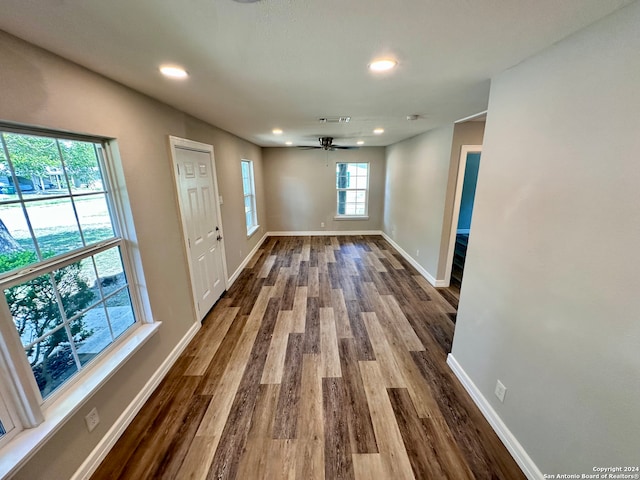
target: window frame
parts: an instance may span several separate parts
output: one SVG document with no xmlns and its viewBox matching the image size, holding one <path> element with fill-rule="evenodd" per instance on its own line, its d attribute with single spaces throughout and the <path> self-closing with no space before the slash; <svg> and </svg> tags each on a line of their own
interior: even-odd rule
<svg viewBox="0 0 640 480">
<path fill-rule="evenodd" d="M 243 204 L 245 220 L 245 224 L 247 232 L 247 237 L 252 236 L 260 227 L 258 219 L 255 186 L 254 162 L 251 160 L 241 159 L 241 170 L 243 197 Z M 251 208 L 250 212 L 252 213 L 251 217 L 254 222 L 250 225 L 246 222 L 247 209 L 246 211 L 247 198 L 250 198 Z M 245 190 L 245 181 L 243 165 L 247 164 L 248 166 L 249 177 L 248 178 L 250 191 L 248 194 Z"/>
<path fill-rule="evenodd" d="M 335 175 L 334 180 L 336 192 L 336 213 L 333 220 L 369 220 L 368 208 L 369 196 L 370 174 L 370 170 L 371 166 L 370 162 L 352 162 L 336 161 Z M 367 165 L 367 169 L 366 184 L 365 188 L 342 188 L 338 187 L 338 166 L 342 164 L 347 165 L 347 169 L 349 165 Z M 364 207 L 365 206 L 364 214 L 339 214 L 339 195 L 341 191 L 348 192 L 356 192 L 363 191 L 365 195 Z"/>
<path fill-rule="evenodd" d="M 10 397 L 7 380 L 9 376 L 4 359 L 4 356 L 0 354 L 0 377 L 3 381 L 0 384 L 0 419 L 6 432 L 0 436 L 0 448 L 8 444 L 11 440 L 21 429 L 21 423 L 14 409 L 11 408 L 11 404 L 7 401 Z"/>
<path fill-rule="evenodd" d="M 145 283 L 139 259 L 133 252 L 135 248 L 135 235 L 121 169 L 118 165 L 119 153 L 115 139 L 90 136 L 45 129 L 19 126 L 0 122 L 0 131 L 65 140 L 89 142 L 96 144 L 97 160 L 103 184 L 100 194 L 104 195 L 113 229 L 113 238 L 92 243 L 65 253 L 41 260 L 20 270 L 14 270 L 0 274 L 0 286 L 2 290 L 0 297 L 0 420 L 9 419 L 14 427 L 0 438 L 0 477 L 13 472 L 38 448 L 99 388 L 143 345 L 153 336 L 160 326 L 160 322 L 153 322 L 147 298 L 141 290 Z M 43 399 L 11 314 L 4 293 L 6 289 L 46 273 L 51 272 L 111 249 L 118 249 L 126 281 L 125 285 L 109 293 L 101 292 L 100 300 L 94 300 L 84 311 L 103 301 L 105 309 L 108 299 L 123 291 L 128 291 L 135 322 L 113 339 L 110 344 L 87 362 L 62 384 Z M 51 196 L 51 198 L 83 197 L 69 190 L 65 195 Z M 22 194 L 18 188 L 19 204 L 24 205 Z M 12 165 L 11 174 L 16 175 Z"/>
</svg>

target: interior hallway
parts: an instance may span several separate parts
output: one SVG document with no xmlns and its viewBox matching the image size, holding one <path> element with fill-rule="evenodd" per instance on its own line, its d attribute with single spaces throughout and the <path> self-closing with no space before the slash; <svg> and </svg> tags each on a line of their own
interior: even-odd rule
<svg viewBox="0 0 640 480">
<path fill-rule="evenodd" d="M 455 309 L 380 236 L 344 236 L 336 237 L 269 237 L 236 282 L 207 316 L 200 331 L 98 469 L 93 479 L 200 478 L 242 479 L 319 478 L 406 479 L 524 478 L 523 474 L 444 361 L 453 337 Z"/>
</svg>

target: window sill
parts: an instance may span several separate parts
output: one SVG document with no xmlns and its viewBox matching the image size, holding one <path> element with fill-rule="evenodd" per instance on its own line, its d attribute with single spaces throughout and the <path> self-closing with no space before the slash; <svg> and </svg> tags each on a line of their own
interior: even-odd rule
<svg viewBox="0 0 640 480">
<path fill-rule="evenodd" d="M 247 238 L 249 238 L 259 230 L 260 226 L 261 225 L 256 225 L 247 231 Z"/>
<path fill-rule="evenodd" d="M 369 216 L 368 215 L 362 216 L 352 216 L 342 215 L 338 216 L 334 216 L 334 220 L 338 221 L 353 220 L 369 220 Z"/>
<path fill-rule="evenodd" d="M 134 330 L 118 345 L 112 351 L 94 365 L 88 368 L 85 376 L 78 382 L 61 395 L 44 411 L 45 421 L 37 427 L 23 430 L 14 436 L 7 445 L 0 449 L 0 478 L 4 478 L 15 472 L 20 467 L 49 439 L 64 425 L 66 421 L 82 407 L 90 397 L 116 373 L 136 351 L 144 345 L 159 329 L 161 321 L 149 324 L 144 324 Z"/>
</svg>

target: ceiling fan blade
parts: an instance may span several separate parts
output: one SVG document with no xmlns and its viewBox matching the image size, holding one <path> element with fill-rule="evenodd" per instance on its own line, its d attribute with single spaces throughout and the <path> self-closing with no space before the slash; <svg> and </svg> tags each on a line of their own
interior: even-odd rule
<svg viewBox="0 0 640 480">
<path fill-rule="evenodd" d="M 338 149 L 346 150 L 359 149 L 359 147 L 353 146 L 333 146 L 333 148 Z"/>
<path fill-rule="evenodd" d="M 296 148 L 303 150 L 321 149 L 323 147 L 311 146 L 297 146 Z"/>
</svg>

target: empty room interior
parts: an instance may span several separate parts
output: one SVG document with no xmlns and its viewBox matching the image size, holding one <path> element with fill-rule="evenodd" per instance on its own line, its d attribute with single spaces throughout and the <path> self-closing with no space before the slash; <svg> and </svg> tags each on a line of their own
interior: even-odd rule
<svg viewBox="0 0 640 480">
<path fill-rule="evenodd" d="M 441 479 L 640 478 L 640 256 L 632 250 L 640 244 L 640 114 L 640 2 L 636 0 L 368 1 L 304 0 L 82 1 L 4 0 L 0 14 L 0 286 L 0 478 L 25 480 L 136 479 Z"/>
</svg>

